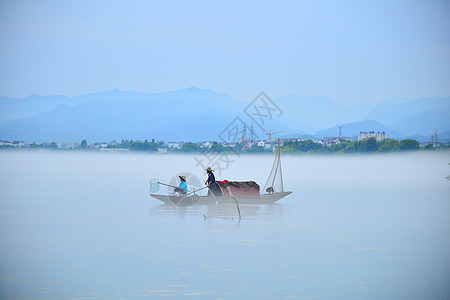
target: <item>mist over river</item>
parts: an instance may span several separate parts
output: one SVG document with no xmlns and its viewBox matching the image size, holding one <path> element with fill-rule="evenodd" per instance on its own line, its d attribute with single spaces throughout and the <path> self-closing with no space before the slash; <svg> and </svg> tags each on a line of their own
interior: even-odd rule
<svg viewBox="0 0 450 300">
<path fill-rule="evenodd" d="M 242 218 L 239 223 L 235 205 L 215 204 L 204 206 L 180 207 L 167 205 L 149 196 L 149 180 L 155 178 L 168 183 L 180 172 L 190 172 L 199 182 L 206 179 L 205 171 L 197 165 L 196 156 L 67 152 L 0 151 L 0 298 L 71 299 L 189 298 L 194 299 L 283 299 L 300 298 L 347 299 L 448 299 L 450 295 L 450 187 L 449 172 L 450 152 L 425 152 L 348 156 L 282 156 L 284 189 L 293 193 L 273 205 L 240 205 Z M 273 155 L 245 156 L 232 156 L 227 168 L 215 172 L 218 180 L 254 180 L 263 188 L 273 163 Z M 159 193 L 165 194 L 168 190 L 160 188 Z"/>
</svg>

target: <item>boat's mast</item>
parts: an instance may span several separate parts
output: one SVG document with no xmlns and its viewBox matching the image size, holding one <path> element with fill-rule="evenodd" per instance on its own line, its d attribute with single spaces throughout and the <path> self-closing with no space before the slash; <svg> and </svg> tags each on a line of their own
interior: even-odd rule
<svg viewBox="0 0 450 300">
<path fill-rule="evenodd" d="M 280 143 L 280 139 L 278 139 L 278 159 L 279 169 L 281 181 L 281 192 L 284 192 L 283 181 L 282 171 L 281 166 L 281 156 Z"/>
<path fill-rule="evenodd" d="M 277 176 L 280 176 L 281 182 L 281 192 L 284 192 L 283 179 L 282 175 L 281 162 L 281 156 L 280 151 L 281 153 L 280 144 L 280 139 L 277 139 L 278 144 L 277 148 L 277 152 L 275 155 L 274 163 L 273 164 L 272 169 L 267 180 L 265 187 L 273 187 L 275 183 Z M 270 132 L 265 134 L 269 135 L 269 140 L 272 141 L 271 136 L 273 134 L 285 132 L 286 131 L 273 132 L 272 133 L 270 129 Z M 270 186 L 269 184 L 270 181 Z"/>
</svg>

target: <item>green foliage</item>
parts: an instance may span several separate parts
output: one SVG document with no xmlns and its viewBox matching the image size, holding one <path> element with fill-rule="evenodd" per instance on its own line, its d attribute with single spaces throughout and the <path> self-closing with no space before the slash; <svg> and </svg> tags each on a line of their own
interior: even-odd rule
<svg viewBox="0 0 450 300">
<path fill-rule="evenodd" d="M 400 141 L 393 139 L 389 139 L 377 142 L 375 138 L 370 138 L 359 141 L 342 141 L 338 144 L 334 144 L 328 147 L 322 145 L 311 140 L 297 142 L 299 141 L 286 141 L 281 149 L 283 152 L 290 153 L 344 153 L 364 153 L 387 152 L 406 151 L 419 150 L 420 148 L 418 141 L 410 139 Z M 428 145 L 424 148 L 427 150 L 431 150 L 435 149 L 432 145 Z"/>
<path fill-rule="evenodd" d="M 394 139 L 388 139 L 383 141 L 378 142 L 378 152 L 392 152 L 399 151 L 400 147 L 400 142 Z"/>
<path fill-rule="evenodd" d="M 154 152 L 158 151 L 158 146 L 156 143 L 144 142 L 132 142 L 134 143 L 129 143 L 129 149 L 132 151 L 154 151 Z"/>
<path fill-rule="evenodd" d="M 193 152 L 199 152 L 200 147 L 199 146 L 198 144 L 190 142 L 188 142 L 183 145 L 180 150 L 182 152 L 192 153 Z"/>
<path fill-rule="evenodd" d="M 51 142 L 50 144 L 48 143 L 43 143 L 38 147 L 49 149 L 58 149 L 58 147 L 56 142 Z"/>
<path fill-rule="evenodd" d="M 283 146 L 281 146 L 281 151 L 285 153 L 332 154 L 361 153 L 382 153 L 402 151 L 415 151 L 421 149 L 418 141 L 410 139 L 400 141 L 393 139 L 388 139 L 381 141 L 377 141 L 374 137 L 360 141 L 341 141 L 328 147 L 312 140 L 306 140 L 302 141 L 294 140 L 285 141 Z M 253 153 L 262 153 L 271 152 L 270 148 L 266 151 L 264 147 L 259 147 L 255 145 L 251 148 L 245 148 L 243 144 L 238 143 L 235 147 L 226 147 L 214 141 L 210 148 L 201 148 L 198 143 L 188 142 L 183 145 L 180 149 L 168 149 L 175 152 L 212 154 L 210 153 L 228 153 L 232 152 L 252 154 Z M 146 140 L 143 142 L 123 139 L 120 144 L 112 145 L 108 145 L 108 148 L 113 148 L 128 149 L 131 151 L 136 151 L 157 152 L 159 148 L 168 148 L 163 142 L 156 143 L 154 139 L 150 142 Z M 39 144 L 33 143 L 29 145 L 29 149 L 43 148 L 54 149 L 58 149 L 56 142 Z M 444 151 L 450 149 L 450 147 L 442 145 L 436 149 L 432 144 L 428 144 L 423 149 L 429 151 L 435 151 L 433 150 Z M 78 148 L 84 150 L 89 148 L 86 140 L 83 140 Z M 17 148 L 10 146 L 1 146 L 1 148 Z"/>
<path fill-rule="evenodd" d="M 327 152 L 334 153 L 346 153 L 350 151 L 351 153 L 354 149 L 354 148 L 353 144 L 349 141 L 343 141 L 338 144 L 334 144 L 330 146 L 327 148 Z"/>
<path fill-rule="evenodd" d="M 265 151 L 264 147 L 251 147 L 253 148 L 246 149 L 245 153 L 250 154 L 265 153 Z"/>
<path fill-rule="evenodd" d="M 359 146 L 359 150 L 362 152 L 372 153 L 376 151 L 378 147 L 377 142 L 375 138 L 370 138 L 360 141 Z"/>
<path fill-rule="evenodd" d="M 212 153 L 229 153 L 235 151 L 236 148 L 228 147 L 223 146 L 223 145 L 216 142 L 213 142 L 212 146 L 203 148 L 202 149 L 199 145 L 198 150 L 199 151 L 205 154 Z M 193 152 L 195 152 L 194 150 Z"/>
<path fill-rule="evenodd" d="M 410 139 L 408 139 L 400 141 L 400 150 L 405 151 L 417 150 L 420 149 L 420 146 L 418 141 Z"/>
<path fill-rule="evenodd" d="M 144 142 L 137 142 L 139 141 L 134 142 L 133 140 L 125 140 L 123 138 L 121 143 L 116 145 L 108 145 L 108 148 L 113 148 L 128 149 L 131 151 L 144 151 L 155 152 L 159 150 L 157 149 L 163 147 L 158 143 L 148 142 L 147 140 Z"/>
<path fill-rule="evenodd" d="M 240 143 L 238 143 L 234 148 L 234 149 L 237 153 L 241 153 L 244 152 L 244 146 Z"/>
<path fill-rule="evenodd" d="M 289 153 L 302 152 L 307 153 L 305 152 L 312 153 L 320 153 L 324 151 L 324 149 L 322 145 L 311 140 L 300 141 L 294 140 L 296 141 L 287 141 L 283 143 L 285 144 L 281 147 L 281 151 Z"/>
<path fill-rule="evenodd" d="M 223 145 L 219 144 L 216 142 L 214 142 L 210 149 L 211 152 L 218 152 L 220 153 L 225 152 L 226 149 L 225 148 Z"/>
<path fill-rule="evenodd" d="M 357 146 L 354 146 L 358 143 L 356 142 L 350 142 L 348 143 L 347 143 L 346 147 L 339 151 L 339 153 L 356 153 L 358 150 Z"/>
</svg>

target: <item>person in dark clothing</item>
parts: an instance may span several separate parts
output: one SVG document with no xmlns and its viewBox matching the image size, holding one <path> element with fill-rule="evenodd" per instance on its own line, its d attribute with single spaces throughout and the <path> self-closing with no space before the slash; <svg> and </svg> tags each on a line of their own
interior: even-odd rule
<svg viewBox="0 0 450 300">
<path fill-rule="evenodd" d="M 214 174 L 213 175 L 214 170 L 209 167 L 206 169 L 208 176 L 208 178 L 206 182 L 206 185 L 209 186 L 208 191 L 208 196 L 211 196 L 212 193 L 212 195 L 217 197 L 217 196 L 221 197 L 222 195 L 220 188 L 216 182 Z"/>
</svg>

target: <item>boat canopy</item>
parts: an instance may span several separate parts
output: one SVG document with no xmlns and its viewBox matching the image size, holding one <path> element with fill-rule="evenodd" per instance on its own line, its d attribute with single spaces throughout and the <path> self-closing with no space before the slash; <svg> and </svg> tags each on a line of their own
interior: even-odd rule
<svg viewBox="0 0 450 300">
<path fill-rule="evenodd" d="M 224 196 L 227 197 L 231 196 L 246 197 L 259 197 L 260 193 L 260 186 L 256 182 L 252 181 L 229 181 L 226 180 L 222 181 L 217 181 L 217 182 L 221 189 Z"/>
</svg>

